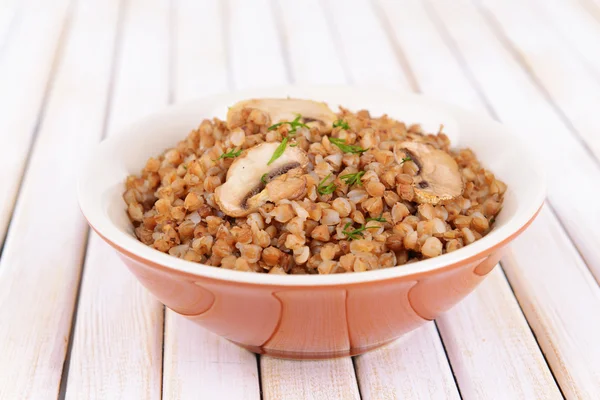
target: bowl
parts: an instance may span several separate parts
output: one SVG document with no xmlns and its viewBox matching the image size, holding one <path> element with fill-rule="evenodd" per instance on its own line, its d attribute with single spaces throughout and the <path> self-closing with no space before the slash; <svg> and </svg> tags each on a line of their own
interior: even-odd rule
<svg viewBox="0 0 600 400">
<path fill-rule="evenodd" d="M 356 355 L 386 344 L 436 317 L 453 306 L 473 290 L 497 264 L 506 246 L 534 220 L 545 199 L 544 171 L 506 127 L 490 119 L 423 96 L 382 89 L 365 89 L 346 87 L 279 87 L 258 89 L 215 96 L 171 107 L 153 114 L 102 142 L 90 155 L 79 179 L 78 192 L 80 206 L 91 227 L 109 244 L 114 247 L 125 264 L 146 288 L 169 308 L 223 337 L 254 352 L 282 358 L 317 359 Z M 455 147 L 471 147 L 481 161 L 508 185 L 503 207 L 491 232 L 481 239 L 452 253 L 400 267 L 364 272 L 327 275 L 297 275 L 291 276 L 233 271 L 185 261 L 150 248 L 135 238 L 122 196 L 126 176 L 140 171 L 148 158 L 161 152 L 183 138 L 205 118 L 225 117 L 228 106 L 239 100 L 254 97 L 282 97 L 286 96 L 315 99 L 327 102 L 332 108 L 342 105 L 354 110 L 369 109 L 374 116 L 383 113 L 407 122 L 419 122 L 434 132 L 443 123 Z"/>
</svg>

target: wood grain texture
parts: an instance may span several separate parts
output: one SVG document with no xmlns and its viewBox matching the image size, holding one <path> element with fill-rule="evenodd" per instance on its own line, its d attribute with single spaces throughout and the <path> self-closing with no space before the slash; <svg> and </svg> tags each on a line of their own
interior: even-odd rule
<svg viewBox="0 0 600 400">
<path fill-rule="evenodd" d="M 207 331 L 198 325 L 167 309 L 165 335 L 163 399 L 220 398 L 245 400 L 260 399 L 259 378 L 256 355 L 218 336 Z"/>
<path fill-rule="evenodd" d="M 7 33 L 11 28 L 10 40 L 1 47 L 0 68 L 0 106 L 2 112 L 0 119 L 0 142 L 7 151 L 0 159 L 0 180 L 2 187 L 0 194 L 0 244 L 4 240 L 20 184 L 31 143 L 39 119 L 59 44 L 68 13 L 69 0 L 60 0 L 48 6 L 32 0 L 23 3 L 21 7 L 27 7 L 32 10 L 14 21 L 14 26 L 10 26 L 14 17 L 10 15 L 10 5 L 6 6 L 2 23 Z"/>
<path fill-rule="evenodd" d="M 243 0 L 226 0 L 225 12 L 227 16 L 226 26 L 229 52 L 228 53 L 232 69 L 233 87 L 238 90 L 251 87 L 280 85 L 289 83 L 289 77 L 283 53 L 282 42 L 279 37 L 273 11 L 270 6 L 269 0 L 256 0 L 251 2 Z"/>
<path fill-rule="evenodd" d="M 486 399 L 495 399 L 498 393 L 502 393 L 505 398 L 538 399 L 562 399 L 561 394 L 544 359 L 519 306 L 505 279 L 501 269 L 497 267 L 490 275 L 472 294 L 438 319 L 438 324 L 448 356 L 452 363 L 463 398 Z"/>
<path fill-rule="evenodd" d="M 552 101 L 564 114 L 578 134 L 596 157 L 600 160 L 600 136 L 597 129 L 600 124 L 600 115 L 597 111 L 600 104 L 600 81 L 596 81 L 596 76 L 586 67 L 577 53 L 545 17 L 525 1 L 517 14 L 505 3 L 483 0 L 479 9 L 494 28 L 497 36 L 516 56 L 520 63 L 548 93 Z M 600 36 L 591 36 L 590 40 L 600 43 Z"/>
<path fill-rule="evenodd" d="M 145 290 L 117 257 L 113 249 L 100 240 L 96 235 L 92 235 L 88 248 L 76 322 L 66 394 L 67 399 L 97 399 L 115 398 L 160 399 L 161 393 L 163 306 Z M 169 1 L 132 0 L 125 3 L 123 27 L 113 93 L 110 104 L 109 121 L 109 135 L 117 134 L 118 129 L 166 104 L 168 97 L 168 75 Z"/>
<path fill-rule="evenodd" d="M 19 7 L 21 3 L 17 0 L 7 0 L 0 3 L 0 57 L 2 57 L 2 52 L 7 41 L 11 31 L 14 26 L 19 22 L 17 16 L 19 13 Z"/>
<path fill-rule="evenodd" d="M 459 1 L 452 8 L 446 2 L 431 2 L 439 18 L 443 18 L 443 23 L 474 77 L 498 116 L 503 122 L 512 127 L 522 140 L 522 145 L 534 148 L 544 143 L 544 151 L 535 152 L 538 158 L 548 170 L 548 197 L 566 229 L 597 278 L 600 276 L 600 252 L 597 245 L 600 241 L 600 230 L 595 228 L 600 225 L 600 213 L 596 210 L 588 211 L 589 199 L 600 197 L 600 187 L 588 183 L 600 180 L 600 164 L 592 157 L 579 140 L 568 128 L 552 106 L 490 29 L 489 24 L 470 2 Z M 560 159 L 569 159 L 570 163 L 556 163 Z"/>
<path fill-rule="evenodd" d="M 584 65 L 594 72 L 596 77 L 600 79 L 600 52 L 595 51 L 600 35 L 600 25 L 588 11 L 577 1 L 553 0 L 533 0 L 532 5 L 536 14 L 541 14 L 553 30 L 576 51 L 580 59 L 584 60 Z"/>
<path fill-rule="evenodd" d="M 448 355 L 454 369 L 462 395 L 466 398 L 477 398 L 483 394 L 496 393 L 499 386 L 508 397 L 537 392 L 540 387 L 539 396 L 549 398 L 559 394 L 533 336 L 508 284 L 500 272 L 494 272 L 481 287 L 438 320 L 438 325 L 446 346 L 453 346 Z M 396 2 L 392 1 L 379 1 L 380 17 L 388 20 L 389 34 L 406 57 L 418 86 L 424 93 L 456 103 L 464 107 L 476 110 L 486 110 L 475 88 L 464 74 L 460 65 L 431 20 L 421 2 L 413 1 Z M 506 304 L 499 302 L 497 298 L 506 299 Z M 523 362 L 530 366 L 523 371 Z M 470 351 L 476 346 L 478 351 Z M 479 377 L 476 381 L 471 377 Z"/>
<path fill-rule="evenodd" d="M 275 17 L 280 27 L 279 36 L 283 42 L 285 56 L 288 59 L 291 79 L 294 84 L 342 84 L 346 82 L 345 72 L 341 61 L 336 55 L 337 48 L 328 27 L 327 20 L 322 8 L 322 2 L 317 0 L 298 1 L 294 0 L 274 0 Z"/>
<path fill-rule="evenodd" d="M 384 400 L 390 399 L 461 399 L 457 388 L 436 327 L 432 321 L 425 325 L 395 341 L 394 343 L 355 358 L 356 372 L 360 385 L 362 399 Z"/>
<path fill-rule="evenodd" d="M 348 82 L 354 84 L 383 86 L 411 90 L 411 84 L 401 70 L 400 60 L 395 56 L 392 46 L 386 38 L 384 30 L 375 17 L 374 9 L 368 0 L 359 0 L 348 2 L 341 0 L 327 0 L 322 2 L 324 8 L 331 25 L 331 29 L 336 39 L 336 46 L 338 46 L 342 64 L 346 65 L 349 73 Z"/>
<path fill-rule="evenodd" d="M 64 364 L 88 227 L 78 209 L 76 191 L 77 166 L 100 137 L 102 132 L 116 22 L 116 3 L 107 1 L 100 8 L 81 3 L 75 8 L 69 33 L 65 41 L 63 54 L 57 66 L 57 70 L 15 212 L 0 264 L 0 399 L 44 399 L 57 397 Z M 44 34 L 53 36 L 64 18 L 65 4 L 55 3 L 56 9 L 42 8 L 30 15 L 42 31 L 38 33 L 28 28 L 22 34 L 28 32 L 47 47 L 57 38 L 45 38 Z M 1 114 L 10 118 L 37 113 L 35 98 L 47 74 L 46 70 L 23 65 L 19 66 L 35 84 L 23 83 L 24 96 L 30 96 L 27 103 L 17 99 L 14 104 L 24 108 L 14 110 L 15 115 Z M 6 62 L 29 60 L 51 65 L 53 56 L 50 50 L 31 42 L 29 50 L 22 49 Z M 11 131 L 11 137 L 28 136 L 28 131 Z M 26 54 L 30 50 L 42 52 L 35 56 Z M 17 45 L 24 46 L 25 42 L 17 41 L 19 34 L 14 37 Z M 46 13 L 48 21 L 42 22 L 41 13 Z M 15 66 L 15 79 L 22 77 Z M 23 21 L 24 27 L 29 24 L 27 14 Z M 8 147 L 7 156 L 17 148 Z M 23 124 L 13 128 L 25 129 Z"/>
<path fill-rule="evenodd" d="M 294 361 L 277 359 L 265 356 L 260 359 L 261 365 L 263 399 L 267 400 L 290 399 L 312 399 L 316 400 L 327 399 L 338 399 L 342 400 L 361 399 L 351 358 L 347 357 L 339 359 L 316 361 Z"/>
<path fill-rule="evenodd" d="M 512 125 L 518 127 L 524 141 L 532 144 L 537 139 L 538 143 L 544 143 L 546 151 L 537 154 L 543 158 L 550 157 L 546 152 L 574 160 L 589 178 L 594 179 L 596 165 L 578 142 L 564 126 L 543 97 L 536 89 L 511 57 L 505 52 L 481 17 L 470 3 L 462 2 L 457 9 L 451 9 L 442 3 L 432 2 L 437 16 L 443 16 L 443 32 L 447 32 L 479 84 L 482 91 L 500 118 Z M 586 365 L 586 360 L 582 357 L 578 358 L 572 349 L 559 340 L 558 331 L 577 332 L 581 330 L 565 309 L 554 315 L 559 331 L 545 330 L 542 324 L 533 325 L 531 311 L 524 307 L 525 313 L 547 357 L 552 350 L 556 361 L 548 360 L 564 394 L 575 396 L 590 385 L 583 377 L 569 381 L 570 387 L 566 385 L 561 367 L 571 357 L 577 358 L 569 365 Z M 528 279 L 525 287 L 523 275 L 507 274 L 519 300 L 527 294 L 533 295 L 543 293 L 541 289 L 555 280 L 554 275 L 541 271 L 535 279 Z M 560 213 L 569 214 L 561 216 L 566 226 L 574 226 L 572 209 L 576 206 L 572 200 L 567 208 L 566 188 L 556 184 L 561 179 L 549 180 L 549 192 L 552 202 Z M 528 244 L 538 251 L 528 259 L 543 268 L 558 261 L 557 256 L 546 249 L 554 248 L 554 243 L 536 239 L 527 231 L 526 237 L 530 238 Z M 561 252 L 567 261 L 561 265 L 567 275 L 578 275 L 574 266 L 581 265 L 581 259 L 571 251 L 564 252 L 564 246 L 570 243 L 563 231 L 564 243 Z M 587 309 L 589 301 L 581 297 L 576 285 L 562 287 L 578 308 Z M 536 220 L 542 231 L 553 231 L 560 226 L 551 213 Z M 536 305 L 549 315 L 558 311 L 542 298 L 536 298 Z M 595 216 L 588 213 L 586 219 L 581 214 L 580 229 L 588 225 Z M 525 257 L 526 246 L 522 247 L 514 246 L 514 255 Z M 555 142 L 541 139 L 541 135 L 551 135 L 560 139 Z M 476 39 L 471 36 L 475 31 L 479 35 Z M 547 337 L 547 341 L 540 340 L 541 335 Z M 553 148 L 562 146 L 562 152 Z M 566 174 L 562 169 L 558 174 Z M 534 285 L 538 291 L 532 292 Z M 588 285 L 581 280 L 579 284 Z M 551 166 L 546 158 L 546 165 Z M 522 264 L 521 268 L 529 267 Z"/>
<path fill-rule="evenodd" d="M 512 246 L 512 251 L 503 261 L 504 268 L 530 324 L 540 343 L 565 396 L 570 399 L 595 399 L 600 391 L 600 347 L 597 340 L 600 335 L 600 291 L 597 284 L 562 228 L 552 216 L 551 210 L 545 207 L 536 221 Z"/>
<path fill-rule="evenodd" d="M 208 331 L 170 310 L 166 308 L 165 323 L 163 381 L 163 399 L 218 398 L 245 399 L 260 399 L 260 394 L 257 359 L 255 355 Z M 217 0 L 202 2 L 190 0 L 180 0 L 174 3 L 174 54 L 174 88 L 173 95 L 176 102 L 228 90 L 227 52 L 224 43 L 222 10 Z"/>
<path fill-rule="evenodd" d="M 174 82 L 173 93 L 173 99 L 176 103 L 225 91 L 229 86 L 229 60 L 226 42 L 224 3 L 218 0 L 201 1 L 191 0 L 174 0 L 172 9 L 173 17 L 171 28 L 173 32 L 173 50 L 172 55 L 173 74 L 172 78 Z"/>
</svg>

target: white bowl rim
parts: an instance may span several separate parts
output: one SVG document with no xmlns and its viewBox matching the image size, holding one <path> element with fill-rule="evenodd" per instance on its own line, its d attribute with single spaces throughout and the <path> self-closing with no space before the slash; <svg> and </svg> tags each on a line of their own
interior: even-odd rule
<svg viewBox="0 0 600 400">
<path fill-rule="evenodd" d="M 298 286 L 332 286 L 372 282 L 431 272 L 449 266 L 458 265 L 508 240 L 519 232 L 534 219 L 544 202 L 546 190 L 545 179 L 531 184 L 536 185 L 535 192 L 524 211 L 508 220 L 504 225 L 494 230 L 479 240 L 456 251 L 425 260 L 397 267 L 356 273 L 348 273 L 325 275 L 287 275 L 248 273 L 215 267 L 183 260 L 151 248 L 115 226 L 105 214 L 100 200 L 82 190 L 82 182 L 88 178 L 92 165 L 102 159 L 102 153 L 114 146 L 118 145 L 127 132 L 135 131 L 136 126 L 142 125 L 150 119 L 163 117 L 197 102 L 205 102 L 210 99 L 219 100 L 234 98 L 267 97 L 279 92 L 294 93 L 300 92 L 323 93 L 334 91 L 344 91 L 349 94 L 357 95 L 361 93 L 371 95 L 391 96 L 431 105 L 465 118 L 477 119 L 482 123 L 502 128 L 507 136 L 507 141 L 519 142 L 504 126 L 488 117 L 479 115 L 456 106 L 419 94 L 408 92 L 393 91 L 387 88 L 346 86 L 303 86 L 284 86 L 257 88 L 211 96 L 166 107 L 144 118 L 122 130 L 121 134 L 112 136 L 99 144 L 86 160 L 81 170 L 77 187 L 80 208 L 88 222 L 103 239 L 131 254 L 167 269 L 211 279 L 254 285 Z M 526 156 L 525 166 L 540 176 L 545 177 L 544 169 L 532 156 L 533 152 L 527 151 L 520 142 L 519 151 Z"/>
</svg>

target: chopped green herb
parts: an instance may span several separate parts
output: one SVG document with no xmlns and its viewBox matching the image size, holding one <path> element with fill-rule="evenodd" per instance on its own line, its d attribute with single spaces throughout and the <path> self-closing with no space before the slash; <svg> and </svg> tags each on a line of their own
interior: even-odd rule
<svg viewBox="0 0 600 400">
<path fill-rule="evenodd" d="M 412 158 L 409 156 L 405 157 L 403 157 L 401 163 L 399 164 L 402 164 L 408 161 L 412 161 Z"/>
<path fill-rule="evenodd" d="M 364 236 L 363 230 L 364 231 L 367 229 L 379 228 L 379 226 L 366 226 L 363 224 L 358 228 L 357 229 L 349 230 L 348 229 L 352 224 L 352 222 L 348 222 L 344 227 L 342 233 L 350 240 L 360 239 L 358 238 Z"/>
<path fill-rule="evenodd" d="M 339 127 L 345 130 L 349 130 L 350 128 L 347 122 L 341 119 L 337 120 L 338 121 L 333 122 L 333 127 Z"/>
<path fill-rule="evenodd" d="M 373 218 L 368 218 L 367 217 L 366 222 L 373 221 L 382 222 L 384 223 L 388 221 L 384 218 L 382 218 L 382 213 L 379 217 Z"/>
<path fill-rule="evenodd" d="M 229 152 L 221 154 L 217 160 L 228 158 L 234 158 L 239 156 L 240 154 L 241 156 L 242 151 L 241 149 L 237 150 L 233 149 L 229 151 Z"/>
<path fill-rule="evenodd" d="M 361 185 L 362 185 L 361 177 L 365 174 L 365 171 L 359 171 L 359 172 L 351 174 L 347 174 L 340 176 L 340 179 L 344 181 L 347 185 L 351 186 L 356 184 Z"/>
<path fill-rule="evenodd" d="M 262 175 L 260 179 L 262 183 L 266 185 L 267 183 L 267 179 L 266 181 L 268 174 L 269 173 L 266 173 Z"/>
<path fill-rule="evenodd" d="M 318 193 L 322 195 L 325 195 L 333 193 L 336 190 L 337 186 L 332 182 L 326 186 L 325 183 L 329 178 L 332 174 L 329 174 L 318 184 L 317 189 Z"/>
<path fill-rule="evenodd" d="M 490 225 L 495 223 L 496 219 L 495 217 L 492 217 L 489 222 L 490 224 Z"/>
<path fill-rule="evenodd" d="M 270 126 L 267 131 L 271 131 L 277 129 L 280 125 L 288 124 L 291 128 L 288 132 L 286 137 L 284 137 L 281 143 L 274 153 L 267 165 L 269 165 L 282 155 L 285 150 L 289 140 L 289 136 L 295 135 L 298 127 L 310 128 L 299 120 L 303 117 L 298 113 L 297 116 L 292 122 L 280 122 Z M 295 147 L 299 144 L 295 143 L 289 145 L 291 147 Z"/>
<path fill-rule="evenodd" d="M 287 136 L 283 138 L 283 139 L 279 146 L 276 149 L 273 155 L 267 164 L 267 166 L 271 164 L 283 154 L 286 148 L 288 141 L 289 140 Z"/>
<path fill-rule="evenodd" d="M 332 137 L 329 137 L 329 141 L 336 146 L 346 153 L 351 153 L 356 154 L 365 152 L 369 149 L 364 149 L 357 145 L 350 145 L 345 143 L 347 142 L 343 139 L 336 138 Z"/>
<path fill-rule="evenodd" d="M 297 116 L 294 120 L 290 122 L 284 121 L 285 122 L 280 122 L 270 126 L 267 131 L 271 131 L 276 129 L 280 126 L 285 124 L 289 125 L 291 129 L 288 131 L 288 135 L 293 135 L 295 134 L 298 127 L 303 127 L 309 129 L 311 128 L 307 126 L 307 125 L 299 121 L 303 117 L 299 114 L 297 114 Z"/>
<path fill-rule="evenodd" d="M 188 166 L 184 164 L 183 167 L 186 171 L 188 168 Z"/>
</svg>

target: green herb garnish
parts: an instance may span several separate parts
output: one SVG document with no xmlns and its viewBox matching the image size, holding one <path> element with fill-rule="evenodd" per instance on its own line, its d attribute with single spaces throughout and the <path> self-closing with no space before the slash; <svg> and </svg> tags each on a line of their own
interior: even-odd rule
<svg viewBox="0 0 600 400">
<path fill-rule="evenodd" d="M 375 221 L 384 223 L 388 221 L 386 219 L 382 217 L 382 213 L 379 217 L 373 218 L 368 218 L 367 217 L 366 222 L 372 221 Z"/>
<path fill-rule="evenodd" d="M 357 145 L 350 145 L 345 143 L 347 142 L 343 139 L 336 138 L 332 137 L 329 137 L 329 141 L 336 146 L 346 153 L 351 153 L 356 154 L 365 152 L 369 149 L 364 149 Z"/>
<path fill-rule="evenodd" d="M 217 160 L 225 159 L 226 158 L 234 158 L 239 156 L 242 152 L 242 150 L 240 149 L 236 151 L 237 150 L 233 149 L 229 151 L 229 152 L 221 154 Z"/>
<path fill-rule="evenodd" d="M 331 173 L 330 173 L 318 184 L 317 189 L 318 193 L 322 195 L 325 195 L 333 193 L 336 190 L 337 186 L 332 182 L 326 186 L 325 183 L 327 180 L 331 175 Z"/>
<path fill-rule="evenodd" d="M 362 185 L 361 177 L 365 174 L 365 171 L 359 171 L 359 172 L 351 174 L 347 174 L 340 176 L 340 179 L 344 181 L 347 185 L 351 186 L 357 184 Z"/>
<path fill-rule="evenodd" d="M 358 228 L 357 229 L 349 230 L 348 229 L 352 224 L 352 222 L 348 222 L 344 227 L 343 231 L 341 232 L 350 240 L 354 240 L 364 236 L 363 231 L 367 230 L 365 229 L 379 228 L 379 226 L 366 226 L 363 224 Z"/>
<path fill-rule="evenodd" d="M 405 157 L 403 157 L 402 160 L 401 164 L 400 162 L 401 165 L 406 162 L 408 161 L 412 161 L 412 158 L 409 156 Z"/>
<path fill-rule="evenodd" d="M 277 129 L 280 125 L 288 124 L 291 128 L 288 132 L 286 137 L 284 137 L 281 143 L 275 151 L 272 157 L 267 164 L 268 166 L 283 154 L 289 141 L 288 137 L 296 134 L 296 130 L 300 127 L 304 127 L 310 129 L 307 125 L 299 121 L 303 117 L 298 113 L 297 116 L 292 122 L 280 122 L 270 126 L 267 131 L 271 131 Z M 291 147 L 295 147 L 299 144 L 295 143 L 289 145 Z"/>
<path fill-rule="evenodd" d="M 267 183 L 267 179 L 266 181 L 268 174 L 269 173 L 266 173 L 262 175 L 260 179 L 262 183 L 266 185 Z"/>
<path fill-rule="evenodd" d="M 489 222 L 490 224 L 490 225 L 495 223 L 496 219 L 495 217 L 492 217 Z"/>
<path fill-rule="evenodd" d="M 303 117 L 299 114 L 297 114 L 297 117 L 291 122 L 283 121 L 285 122 L 280 122 L 270 126 L 267 131 L 271 131 L 276 129 L 280 126 L 285 124 L 289 125 L 291 129 L 289 130 L 288 135 L 293 135 L 295 134 L 298 127 L 303 127 L 309 129 L 311 128 L 307 126 L 307 125 L 299 121 Z"/>
<path fill-rule="evenodd" d="M 350 128 L 347 122 L 341 119 L 340 119 L 332 123 L 334 128 L 339 127 L 345 130 L 349 130 Z"/>
<path fill-rule="evenodd" d="M 287 136 L 283 138 L 283 139 L 279 146 L 276 149 L 273 155 L 267 164 L 268 166 L 281 156 L 284 152 L 286 148 L 288 141 L 289 140 Z"/>
</svg>

